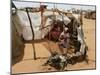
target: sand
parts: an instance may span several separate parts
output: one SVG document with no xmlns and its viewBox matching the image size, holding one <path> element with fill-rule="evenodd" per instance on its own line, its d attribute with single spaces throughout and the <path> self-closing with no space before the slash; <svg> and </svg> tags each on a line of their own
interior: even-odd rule
<svg viewBox="0 0 100 75">
<path fill-rule="evenodd" d="M 56 44 L 55 46 L 56 43 L 49 42 L 51 43 L 49 44 L 48 43 L 44 41 L 45 42 L 35 43 L 34 45 L 35 47 L 37 60 L 34 60 L 33 57 L 33 49 L 32 44 L 25 44 L 25 52 L 23 60 L 19 62 L 13 66 L 12 67 L 12 73 L 30 73 L 39 72 L 43 72 L 58 71 L 52 67 L 48 66 L 43 66 L 43 65 L 46 61 L 50 55 L 50 51 L 48 50 L 51 48 L 53 50 L 58 48 Z M 76 70 L 91 69 L 95 69 L 96 67 L 95 62 L 96 64 L 95 55 L 96 50 L 95 45 L 95 40 L 96 42 L 95 37 L 96 37 L 95 32 L 95 20 L 92 20 L 83 18 L 83 27 L 85 38 L 86 43 L 88 47 L 88 49 L 89 49 L 87 54 L 88 54 L 89 63 L 87 65 L 87 63 L 83 61 L 83 62 L 72 65 L 69 65 L 64 69 L 68 71 L 71 70 Z M 49 45 L 51 45 L 49 49 L 48 44 Z"/>
</svg>

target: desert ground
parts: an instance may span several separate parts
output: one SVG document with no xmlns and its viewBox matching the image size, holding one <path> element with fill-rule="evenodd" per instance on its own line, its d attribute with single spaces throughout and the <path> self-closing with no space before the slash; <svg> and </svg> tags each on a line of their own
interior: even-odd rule
<svg viewBox="0 0 100 75">
<path fill-rule="evenodd" d="M 34 44 L 36 52 L 36 56 L 37 58 L 35 61 L 33 58 L 33 49 L 32 44 L 30 44 L 26 43 L 25 46 L 25 53 L 22 61 L 19 62 L 12 66 L 12 72 L 13 74 L 18 73 L 28 73 L 41 72 L 45 72 L 58 71 L 52 67 L 48 66 L 43 66 L 43 65 L 46 61 L 50 55 L 50 53 L 48 49 L 52 48 L 51 49 L 51 50 L 55 50 L 59 47 L 55 44 L 57 43 L 53 43 L 51 42 L 48 44 L 45 40 L 44 42 L 36 43 Z M 87 52 L 89 62 L 88 64 L 85 62 L 84 61 L 76 64 L 72 65 L 69 64 L 65 69 L 66 71 L 75 70 L 91 69 L 95 69 L 96 67 L 96 58 L 95 60 L 96 56 L 95 58 L 96 51 L 96 47 L 95 43 L 96 45 L 95 41 L 96 43 L 95 37 L 96 39 L 95 30 L 96 32 L 95 27 L 96 27 L 95 23 L 95 20 L 94 20 L 83 18 L 83 27 L 85 38 L 86 43 L 88 47 L 88 51 Z M 50 45 L 50 48 L 48 48 L 48 45 Z"/>
</svg>

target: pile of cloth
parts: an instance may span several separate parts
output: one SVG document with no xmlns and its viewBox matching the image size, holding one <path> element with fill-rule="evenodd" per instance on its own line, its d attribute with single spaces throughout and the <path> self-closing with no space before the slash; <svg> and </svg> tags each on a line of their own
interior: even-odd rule
<svg viewBox="0 0 100 75">
<path fill-rule="evenodd" d="M 85 60 L 87 64 L 88 62 L 87 57 L 83 55 L 79 52 L 78 52 L 75 54 L 71 54 L 67 55 L 63 54 L 59 54 L 56 52 L 52 54 L 48 59 L 45 64 L 42 64 L 45 66 L 50 65 L 50 66 L 55 68 L 56 70 L 60 71 L 64 71 L 68 64 L 72 64 L 73 65 L 77 63 L 81 62 Z"/>
</svg>

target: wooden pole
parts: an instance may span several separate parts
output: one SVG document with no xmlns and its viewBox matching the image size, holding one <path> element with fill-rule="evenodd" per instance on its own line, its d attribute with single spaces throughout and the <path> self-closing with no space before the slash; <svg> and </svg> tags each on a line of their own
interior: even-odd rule
<svg viewBox="0 0 100 75">
<path fill-rule="evenodd" d="M 34 40 L 34 31 L 32 26 L 32 22 L 30 16 L 29 15 L 28 8 L 26 8 L 27 15 L 29 20 L 31 29 L 32 31 L 33 39 L 31 40 Z M 33 43 L 32 41 L 33 50 L 34 58 L 33 56 L 34 60 L 36 59 L 36 55 L 35 48 L 33 44 Z"/>
</svg>

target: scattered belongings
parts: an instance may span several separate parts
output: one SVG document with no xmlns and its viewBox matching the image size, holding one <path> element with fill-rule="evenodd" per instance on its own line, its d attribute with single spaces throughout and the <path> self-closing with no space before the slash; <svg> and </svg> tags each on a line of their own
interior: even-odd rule
<svg viewBox="0 0 100 75">
<path fill-rule="evenodd" d="M 67 64 L 67 57 L 64 55 L 59 54 L 55 52 L 55 53 L 52 54 L 44 65 L 45 66 L 49 64 L 51 66 L 58 70 L 64 70 L 64 69 Z"/>
<path fill-rule="evenodd" d="M 64 54 L 59 54 L 56 52 L 52 54 L 49 58 L 45 64 L 42 65 L 45 66 L 50 65 L 50 66 L 55 68 L 56 69 L 60 71 L 64 71 L 68 64 L 70 64 L 74 65 L 74 64 L 79 62 L 86 61 L 87 64 L 88 62 L 87 55 L 82 55 L 81 52 L 79 52 L 71 54 L 66 54 L 68 55 Z"/>
</svg>

